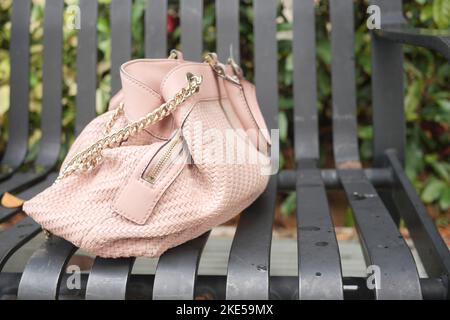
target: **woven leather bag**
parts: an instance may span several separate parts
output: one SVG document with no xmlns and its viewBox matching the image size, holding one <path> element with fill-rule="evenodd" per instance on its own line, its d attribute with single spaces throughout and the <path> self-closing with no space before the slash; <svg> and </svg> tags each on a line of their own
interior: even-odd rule
<svg viewBox="0 0 450 320">
<path fill-rule="evenodd" d="M 158 256 L 168 249 L 199 236 L 213 227 L 225 222 L 248 207 L 266 188 L 270 166 L 269 150 L 270 138 L 256 99 L 254 86 L 243 78 L 239 68 L 233 62 L 225 65 L 218 62 L 215 54 L 209 54 L 206 62 L 201 63 L 185 61 L 179 51 L 174 59 L 142 59 L 129 61 L 121 66 L 122 90 L 111 100 L 109 110 L 89 123 L 75 141 L 62 165 L 59 177 L 53 185 L 23 204 L 24 211 L 50 233 L 62 237 L 90 253 L 101 257 Z"/>
</svg>

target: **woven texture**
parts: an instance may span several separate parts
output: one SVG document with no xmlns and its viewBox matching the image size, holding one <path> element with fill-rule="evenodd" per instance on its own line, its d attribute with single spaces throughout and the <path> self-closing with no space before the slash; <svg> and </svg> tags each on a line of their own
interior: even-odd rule
<svg viewBox="0 0 450 320">
<path fill-rule="evenodd" d="M 212 100 L 196 102 L 182 126 L 182 134 L 192 158 L 192 164 L 185 165 L 177 177 L 164 192 L 144 224 L 137 224 L 114 211 L 111 206 L 141 160 L 157 152 L 164 142 L 154 137 L 147 132 L 142 132 L 119 147 L 104 151 L 102 163 L 90 172 L 73 175 L 63 179 L 24 204 L 24 211 L 53 234 L 60 236 L 91 253 L 103 257 L 158 256 L 168 249 L 201 235 L 215 226 L 225 222 L 248 207 L 264 190 L 268 181 L 268 176 L 261 174 L 261 165 L 245 160 L 265 157 L 252 145 L 235 131 L 228 120 L 223 108 L 227 101 Z M 91 122 L 75 141 L 65 161 L 102 136 L 105 125 L 112 115 L 108 111 Z M 226 163 L 217 151 L 224 148 L 237 154 L 242 150 L 246 150 L 243 160 L 239 163 Z M 209 129 L 228 134 L 233 139 L 216 139 L 208 133 Z M 113 130 L 124 126 L 128 121 L 122 116 L 117 122 Z M 195 130 L 200 124 L 203 130 Z"/>
</svg>

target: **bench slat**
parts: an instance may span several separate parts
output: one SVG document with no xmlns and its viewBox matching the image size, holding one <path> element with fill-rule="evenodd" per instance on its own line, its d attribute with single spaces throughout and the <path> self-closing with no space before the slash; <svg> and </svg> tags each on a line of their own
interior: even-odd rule
<svg viewBox="0 0 450 320">
<path fill-rule="evenodd" d="M 111 96 L 115 94 L 121 88 L 120 67 L 123 63 L 131 59 L 131 14 L 132 0 L 112 0 L 110 7 L 111 42 Z"/>
<path fill-rule="evenodd" d="M 27 188 L 35 182 L 40 179 L 44 179 L 45 175 L 41 173 L 37 173 L 34 171 L 29 171 L 25 172 L 17 172 L 8 179 L 3 182 L 0 186 L 0 195 L 6 192 L 15 193 L 21 192 Z M 0 220 L 2 219 L 1 217 L 3 216 L 6 208 L 0 206 Z"/>
<path fill-rule="evenodd" d="M 314 0 L 307 0 L 293 2 L 294 17 L 293 26 L 293 37 L 292 48 L 294 60 L 294 85 L 295 115 L 294 119 L 295 137 L 294 141 L 295 145 L 295 152 L 296 160 L 305 159 L 319 159 L 319 139 L 318 128 L 317 105 L 317 87 L 316 64 L 311 62 L 316 60 L 315 18 L 314 5 Z"/>
<path fill-rule="evenodd" d="M 201 254 L 209 236 L 208 232 L 199 237 L 176 247 L 170 249 L 160 257 L 155 274 L 153 290 L 153 299 L 158 300 L 164 300 L 168 299 L 179 300 L 194 300 L 195 286 L 197 279 L 197 272 Z"/>
<path fill-rule="evenodd" d="M 74 245 L 67 241 L 56 236 L 52 236 L 44 242 L 40 248 L 33 253 L 24 270 L 19 284 L 18 293 L 18 299 L 27 300 L 53 300 L 58 299 L 60 287 L 61 283 L 62 277 L 65 271 L 65 268 L 70 258 L 77 249 Z"/>
<path fill-rule="evenodd" d="M 0 271 L 11 255 L 23 245 L 41 231 L 41 227 L 30 217 L 26 217 L 9 228 L 1 232 L 0 233 Z M 21 198 L 28 199 L 50 186 L 54 181 L 56 177 L 56 174 L 51 174 L 44 181 L 17 195 Z M 15 209 L 11 209 L 11 215 L 20 212 L 20 207 Z"/>
<path fill-rule="evenodd" d="M 233 241 L 229 257 L 226 293 L 226 299 L 269 299 L 270 252 L 271 248 L 273 217 L 275 209 L 275 201 L 277 190 L 277 180 L 274 174 L 270 179 L 268 186 L 265 191 L 241 216 Z M 255 57 L 255 80 L 258 99 L 269 129 L 277 128 L 278 107 L 277 64 L 276 19 L 277 2 L 272 0 L 253 1 L 254 17 Z"/>
<path fill-rule="evenodd" d="M 278 128 L 278 62 L 276 32 L 276 9 L 277 3 L 273 0 L 254 1 L 254 37 L 255 41 L 254 56 L 254 60 L 255 66 L 254 75 L 258 101 L 266 121 L 269 130 L 273 128 Z"/>
<path fill-rule="evenodd" d="M 391 148 L 395 148 L 401 161 L 404 162 L 404 157 L 406 142 L 406 124 L 404 112 L 403 55 L 402 45 L 394 42 L 380 39 L 372 34 L 371 40 L 372 78 L 372 93 L 374 160 L 374 165 L 378 167 L 384 158 L 384 150 Z M 379 6 L 382 13 L 380 18 L 382 23 L 401 23 L 405 22 L 402 11 L 402 0 L 372 0 L 370 4 L 375 4 Z"/>
<path fill-rule="evenodd" d="M 351 206 L 361 241 L 367 266 L 378 266 L 380 271 L 379 278 L 375 278 L 376 289 L 375 293 L 377 299 L 422 299 L 418 273 L 412 254 L 394 222 L 374 189 L 361 170 L 348 170 L 342 169 L 338 172 Z"/>
<path fill-rule="evenodd" d="M 201 254 L 209 236 L 209 232 L 201 236 L 177 247 L 170 249 L 160 257 L 155 275 L 153 295 L 153 299 L 193 299 L 195 286 L 197 278 L 197 270 Z M 181 43 L 184 59 L 190 60 L 199 61 L 201 57 L 203 44 L 202 39 L 203 3 L 201 0 L 188 0 L 180 2 L 181 30 L 182 28 Z"/>
<path fill-rule="evenodd" d="M 17 250 L 41 231 L 42 231 L 41 227 L 34 220 L 29 217 L 25 217 L 25 218 L 16 223 L 10 228 L 1 232 L 0 235 L 0 272 L 8 260 Z"/>
<path fill-rule="evenodd" d="M 203 0 L 185 0 L 180 2 L 181 30 L 181 49 L 186 60 L 198 61 L 201 59 L 203 47 L 202 35 L 203 9 Z"/>
<path fill-rule="evenodd" d="M 63 18 L 64 0 L 48 0 L 45 5 L 44 22 L 43 77 L 42 81 L 43 85 L 42 111 L 41 114 L 41 125 L 42 137 L 40 143 L 40 151 L 36 163 L 44 167 L 49 168 L 53 168 L 58 160 L 61 147 L 61 133 L 62 111 L 61 99 L 62 99 L 62 48 L 63 35 L 62 31 L 63 25 Z"/>
<path fill-rule="evenodd" d="M 39 171 L 26 173 L 18 172 L 9 179 L 0 185 L 0 192 L 18 192 L 23 190 L 27 187 L 43 179 L 53 168 L 56 164 L 59 156 L 61 140 L 61 129 L 62 109 L 61 105 L 62 83 L 62 34 L 63 12 L 64 3 L 63 0 L 48 0 L 45 7 L 44 18 L 44 36 L 43 69 L 43 92 L 41 125 L 42 135 L 39 152 L 35 164 L 42 168 Z"/>
<path fill-rule="evenodd" d="M 17 195 L 19 198 L 24 199 L 29 199 L 31 198 L 43 190 L 41 186 L 41 185 L 50 186 L 50 179 L 47 180 L 49 181 L 46 180 L 36 185 L 29 188 Z M 0 222 L 2 222 L 11 217 L 20 211 L 20 209 L 16 208 L 6 208 L 2 206 L 0 206 Z M 15 175 L 13 177 L 14 179 L 18 177 L 25 177 L 32 176 L 31 172 L 30 174 L 19 175 L 21 176 Z"/>
<path fill-rule="evenodd" d="M 23 1 L 14 1 L 13 5 L 11 21 L 12 25 L 11 29 L 10 48 L 10 104 L 8 112 L 9 123 L 14 125 L 10 125 L 8 129 L 8 141 L 5 152 L 1 161 L 1 165 L 9 167 L 11 171 L 1 174 L 0 179 L 2 180 L 10 176 L 12 172 L 21 165 L 25 157 L 28 146 L 28 117 L 29 95 L 24 93 L 29 91 L 29 32 L 31 0 L 25 0 Z"/>
<path fill-rule="evenodd" d="M 332 83 L 333 105 L 333 133 L 334 155 L 338 168 L 338 175 L 351 206 L 361 241 L 367 265 L 379 267 L 379 277 L 375 276 L 375 295 L 377 299 L 422 299 L 417 269 L 412 254 L 388 211 L 376 191 L 361 169 L 343 169 L 350 164 L 359 163 L 359 153 L 357 139 L 356 107 L 353 36 L 354 32 L 353 11 L 353 0 L 331 0 L 331 4 L 332 42 Z"/>
<path fill-rule="evenodd" d="M 436 228 L 423 203 L 402 168 L 401 162 L 396 151 L 391 149 L 386 152 L 386 155 L 389 167 L 392 169 L 395 181 L 395 185 L 393 191 L 393 199 L 404 219 L 410 235 L 418 252 L 425 269 L 427 273 L 428 277 L 440 277 L 444 276 L 448 278 L 450 274 L 450 252 Z"/>
<path fill-rule="evenodd" d="M 348 0 L 338 1 L 333 1 L 330 1 L 330 11 L 332 28 L 331 39 L 332 61 L 332 92 L 333 114 L 333 145 L 335 158 L 337 162 L 355 161 L 359 161 L 359 153 L 357 136 L 356 99 L 355 67 L 354 60 L 354 43 L 353 2 Z"/>
<path fill-rule="evenodd" d="M 124 300 L 126 297 L 126 290 L 128 281 L 135 259 L 133 258 L 128 258 L 110 259 L 97 257 L 90 272 L 87 284 L 86 293 L 86 300 Z"/>
<path fill-rule="evenodd" d="M 80 0 L 79 5 L 81 14 L 80 29 L 78 32 L 77 59 L 77 84 L 76 107 L 75 134 L 78 135 L 81 131 L 96 115 L 96 106 L 97 61 L 97 12 L 98 10 L 97 1 L 87 0 Z"/>
<path fill-rule="evenodd" d="M 331 218 L 324 184 L 318 169 L 306 167 L 301 167 L 298 169 L 297 188 L 297 222 L 299 289 L 299 299 L 343 299 L 343 287 L 339 248 L 337 242 L 333 224 Z"/>
<path fill-rule="evenodd" d="M 145 55 L 149 58 L 167 58 L 167 0 L 147 0 L 145 14 Z"/>
<path fill-rule="evenodd" d="M 232 244 L 229 257 L 227 273 L 226 294 L 226 300 L 265 299 L 269 299 L 269 286 L 270 256 L 272 233 L 273 214 L 275 209 L 276 181 L 276 177 L 272 176 L 264 193 L 248 208 L 241 215 Z"/>
<path fill-rule="evenodd" d="M 216 0 L 215 7 L 216 5 L 216 26 L 217 32 L 216 39 L 217 53 L 220 60 L 225 62 L 230 56 L 230 50 L 232 50 L 232 56 L 238 65 L 240 60 L 239 23 L 239 0 Z"/>
<path fill-rule="evenodd" d="M 319 156 L 319 138 L 318 134 L 316 68 L 312 61 L 316 60 L 315 37 L 315 23 L 314 0 L 294 2 L 294 32 L 293 36 L 294 72 L 294 98 L 295 104 L 294 115 L 295 151 L 297 167 L 296 179 L 297 203 L 297 220 L 299 299 L 343 299 L 343 285 L 339 250 L 335 234 L 333 223 L 331 219 L 325 187 L 320 171 L 317 167 Z"/>
</svg>

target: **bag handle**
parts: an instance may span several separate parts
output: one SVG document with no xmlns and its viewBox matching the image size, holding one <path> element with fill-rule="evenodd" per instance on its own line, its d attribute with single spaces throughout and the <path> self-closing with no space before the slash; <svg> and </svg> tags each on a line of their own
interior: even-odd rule
<svg viewBox="0 0 450 320">
<path fill-rule="evenodd" d="M 74 173 L 92 170 L 102 161 L 102 150 L 119 146 L 130 137 L 135 135 L 146 127 L 159 121 L 171 114 L 185 101 L 199 91 L 200 85 L 202 82 L 202 77 L 187 73 L 186 75 L 188 84 L 173 96 L 174 97 L 140 119 L 127 125 L 123 128 L 113 133 L 109 133 L 114 123 L 123 112 L 123 103 L 116 109 L 110 120 L 106 125 L 105 136 L 74 156 L 61 171 L 55 182 L 56 183 L 62 179 Z"/>
</svg>

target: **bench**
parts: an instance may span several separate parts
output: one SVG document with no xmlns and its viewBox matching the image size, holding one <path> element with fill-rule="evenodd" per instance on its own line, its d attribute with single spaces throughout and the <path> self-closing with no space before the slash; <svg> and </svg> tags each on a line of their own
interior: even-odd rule
<svg viewBox="0 0 450 320">
<path fill-rule="evenodd" d="M 381 29 L 372 31 L 372 87 L 374 142 L 373 168 L 361 168 L 357 136 L 353 0 L 330 0 L 331 24 L 334 169 L 320 169 L 315 58 L 315 21 L 313 0 L 294 1 L 293 51 L 294 59 L 295 170 L 283 170 L 271 177 L 266 191 L 241 217 L 232 243 L 226 276 L 197 276 L 199 262 L 208 234 L 171 249 L 160 257 L 155 274 L 131 275 L 134 259 L 112 259 L 96 258 L 88 276 L 83 273 L 80 289 L 72 293 L 65 285 L 67 264 L 78 248 L 55 235 L 49 238 L 33 253 L 22 273 L 0 272 L 0 297 L 24 299 L 189 299 L 206 294 L 213 299 L 450 299 L 450 257 L 449 251 L 403 170 L 405 151 L 405 123 L 403 111 L 403 65 L 402 43 L 423 46 L 440 53 L 450 61 L 450 32 L 439 33 L 408 27 L 402 13 L 402 0 L 380 0 L 371 2 L 381 8 Z M 63 0 L 46 0 L 44 28 L 42 134 L 39 153 L 35 163 L 40 170 L 20 170 L 28 151 L 28 125 L 29 29 L 31 0 L 13 2 L 11 44 L 11 105 L 8 112 L 9 140 L 1 161 L 2 167 L 9 169 L 0 176 L 0 190 L 27 200 L 54 182 L 61 149 L 62 46 Z M 278 113 L 276 14 L 278 1 L 272 0 L 253 1 L 254 19 L 254 59 L 257 94 L 269 128 L 276 129 Z M 78 35 L 77 57 L 76 134 L 96 115 L 95 106 L 97 50 L 96 25 L 98 6 L 96 1 L 80 0 L 81 26 Z M 372 287 L 366 287 L 366 277 L 343 277 L 339 250 L 326 193 L 328 189 L 340 189 L 345 192 L 352 209 L 366 265 L 380 268 Z M 278 190 L 297 190 L 298 276 L 271 276 L 270 271 L 270 255 L 276 195 Z M 112 94 L 120 88 L 119 65 L 131 57 L 131 0 L 112 0 L 110 8 L 111 30 Z M 202 0 L 183 0 L 180 5 L 181 45 L 185 58 L 200 61 L 202 53 Z M 239 58 L 239 0 L 217 0 L 216 5 L 217 51 L 220 58 L 227 59 L 231 46 Z M 154 58 L 167 57 L 166 24 L 167 0 L 148 0 L 145 15 L 145 55 Z M 43 230 L 27 216 L 0 232 L 0 271 L 16 251 Z M 419 277 L 416 263 L 409 247 L 399 231 L 399 220 L 404 219 L 428 277 Z M 0 222 L 8 221 L 20 212 L 20 208 L 0 207 Z"/>
</svg>

